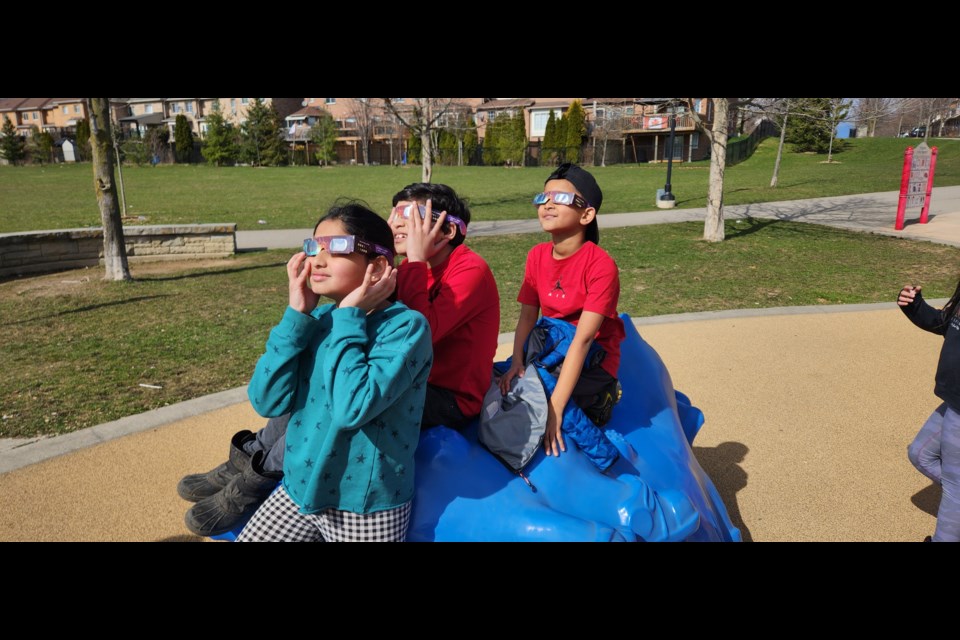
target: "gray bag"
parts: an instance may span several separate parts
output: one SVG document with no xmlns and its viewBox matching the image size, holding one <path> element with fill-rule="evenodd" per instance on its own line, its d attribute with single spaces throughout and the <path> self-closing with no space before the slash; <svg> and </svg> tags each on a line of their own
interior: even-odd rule
<svg viewBox="0 0 960 640">
<path fill-rule="evenodd" d="M 548 414 L 548 398 L 535 366 L 529 363 L 522 378 L 518 376 L 513 379 L 510 390 L 506 395 L 502 395 L 499 388 L 499 376 L 495 375 L 491 386 L 485 394 L 479 419 L 478 438 L 480 443 L 512 471 L 520 475 L 529 484 L 521 471 L 540 447 L 544 436 Z"/>
</svg>

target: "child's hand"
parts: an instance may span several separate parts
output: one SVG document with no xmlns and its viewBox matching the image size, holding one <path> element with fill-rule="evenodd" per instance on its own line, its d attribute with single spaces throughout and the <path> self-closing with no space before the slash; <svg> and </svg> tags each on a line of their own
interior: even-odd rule
<svg viewBox="0 0 960 640">
<path fill-rule="evenodd" d="M 544 438 L 544 448 L 547 455 L 559 456 L 561 451 L 566 452 L 565 444 L 562 435 L 562 407 L 558 412 L 551 401 L 548 405 L 548 415 L 545 435 Z"/>
<path fill-rule="evenodd" d="M 910 285 L 906 285 L 900 291 L 897 302 L 901 306 L 907 306 L 913 303 L 917 294 L 921 291 L 922 287 Z"/>
<path fill-rule="evenodd" d="M 308 314 L 317 306 L 320 296 L 312 291 L 310 287 L 310 278 L 312 271 L 312 263 L 303 252 L 299 252 L 288 261 L 287 268 L 289 287 L 289 303 L 290 307 L 304 314 Z"/>
<path fill-rule="evenodd" d="M 516 377 L 524 377 L 525 366 L 514 357 L 510 368 L 500 379 L 499 384 L 502 395 L 506 395 L 509 391 L 511 381 Z"/>
<path fill-rule="evenodd" d="M 436 222 L 432 224 L 432 200 L 426 200 L 426 217 L 421 219 L 417 211 L 413 212 L 406 223 L 407 238 L 406 243 L 406 257 L 409 262 L 425 262 L 435 255 L 450 242 L 450 238 L 444 236 L 442 229 L 446 216 L 446 212 L 442 212 Z"/>
<path fill-rule="evenodd" d="M 339 308 L 356 307 L 368 313 L 387 300 L 396 288 L 397 270 L 388 264 L 382 274 L 378 276 L 374 275 L 375 264 L 369 263 L 362 284 L 356 289 L 347 295 L 339 304 Z"/>
</svg>

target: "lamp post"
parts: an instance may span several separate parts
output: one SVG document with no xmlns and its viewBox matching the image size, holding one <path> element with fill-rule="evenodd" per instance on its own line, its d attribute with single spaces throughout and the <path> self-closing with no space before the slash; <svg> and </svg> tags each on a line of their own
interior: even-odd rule
<svg viewBox="0 0 960 640">
<path fill-rule="evenodd" d="M 671 178 L 672 172 L 672 163 L 674 152 L 675 129 L 676 123 L 676 110 L 675 105 L 671 106 L 670 123 L 670 134 L 666 150 L 667 158 L 667 174 L 664 189 L 658 192 L 657 208 L 673 208 L 675 205 L 675 197 L 672 192 Z"/>
</svg>

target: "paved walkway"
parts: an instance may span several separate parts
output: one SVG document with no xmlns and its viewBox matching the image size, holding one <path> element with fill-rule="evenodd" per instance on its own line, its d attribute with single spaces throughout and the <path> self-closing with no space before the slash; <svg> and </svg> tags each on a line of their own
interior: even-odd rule
<svg viewBox="0 0 960 640">
<path fill-rule="evenodd" d="M 906 213 L 907 228 L 899 232 L 894 229 L 899 192 L 887 192 L 757 204 L 728 206 L 724 213 L 726 219 L 758 218 L 783 220 L 821 224 L 858 231 L 931 241 L 960 247 L 960 186 L 935 188 L 931 200 L 931 209 L 928 224 L 918 224 L 920 208 L 909 208 Z M 598 218 L 601 229 L 640 225 L 703 220 L 706 212 L 705 208 L 658 210 L 630 213 L 602 214 Z M 244 250 L 300 247 L 303 238 L 311 236 L 312 229 L 243 231 L 237 233 L 237 249 Z M 541 228 L 536 218 L 531 215 L 530 219 L 506 221 L 474 221 L 470 226 L 470 235 L 474 237 L 493 235 L 540 232 Z"/>
<path fill-rule="evenodd" d="M 732 518 L 747 540 L 770 541 L 915 541 L 932 532 L 940 492 L 909 466 L 905 453 L 907 444 L 937 402 L 931 391 L 941 339 L 915 329 L 892 303 L 734 311 L 637 319 L 640 332 L 664 359 L 676 386 L 704 411 L 707 421 L 694 446 L 697 457 L 722 494 Z M 181 525 L 186 504 L 175 493 L 176 482 L 184 474 L 212 468 L 224 459 L 231 434 L 242 428 L 258 429 L 263 422 L 247 404 L 243 387 L 54 438 L 4 442 L 0 449 L 0 541 L 37 540 L 198 540 Z M 931 223 L 893 231 L 897 193 L 888 193 L 731 207 L 726 214 L 803 221 L 960 245 L 960 186 L 934 190 Z M 703 209 L 601 215 L 602 228 L 702 219 Z M 296 247 L 310 230 L 287 232 L 243 232 L 237 236 L 240 247 Z M 474 223 L 474 235 L 539 231 L 536 219 L 518 222 Z M 506 356 L 512 336 L 503 334 L 498 359 Z"/>
</svg>

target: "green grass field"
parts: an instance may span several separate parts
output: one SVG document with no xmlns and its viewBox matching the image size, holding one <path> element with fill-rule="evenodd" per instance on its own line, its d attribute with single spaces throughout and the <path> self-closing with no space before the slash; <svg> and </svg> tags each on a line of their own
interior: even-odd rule
<svg viewBox="0 0 960 640">
<path fill-rule="evenodd" d="M 291 167 L 269 168 L 235 167 L 216 168 L 203 165 L 173 165 L 152 167 L 125 167 L 123 171 L 130 224 L 236 222 L 241 230 L 310 227 L 338 197 L 360 198 L 386 216 L 391 198 L 401 187 L 421 179 L 421 167 Z M 762 143 L 752 158 L 726 171 L 725 203 L 729 205 L 894 190 L 898 190 L 904 149 L 915 142 L 902 139 L 855 139 L 827 165 L 822 155 L 785 153 L 778 188 L 769 189 L 777 141 L 771 138 Z M 46 229 L 76 228 L 100 225 L 90 164 L 33 167 L 0 166 L 0 233 Z M 433 181 L 449 184 L 470 200 L 474 220 L 520 219 L 534 216 L 530 200 L 549 173 L 549 168 L 449 167 L 437 166 Z M 664 186 L 666 167 L 657 163 L 590 168 L 604 189 L 603 213 L 655 210 L 655 191 Z M 705 207 L 709 163 L 675 164 L 671 183 L 679 208 Z M 960 185 L 960 140 L 932 140 L 939 149 L 935 186 Z"/>
<path fill-rule="evenodd" d="M 243 254 L 198 268 L 172 263 L 133 266 L 134 282 L 104 282 L 98 268 L 0 282 L 0 357 L 5 365 L 0 371 L 0 437 L 64 433 L 247 383 L 270 329 L 280 318 L 287 301 L 285 266 L 288 250 Z M 917 282 L 929 298 L 946 297 L 954 288 L 960 268 L 960 249 L 792 222 L 752 220 L 727 222 L 727 240 L 719 245 L 701 242 L 702 224 L 686 223 L 625 228 L 604 237 L 603 246 L 617 261 L 621 271 L 620 310 L 636 317 L 682 312 L 795 305 L 891 301 L 904 282 Z M 501 292 L 502 331 L 513 331 L 519 310 L 516 300 L 526 254 L 543 234 L 474 238 L 469 244 L 491 264 Z"/>
<path fill-rule="evenodd" d="M 134 282 L 103 282 L 100 268 L 0 281 L 0 355 L 5 365 L 0 372 L 0 437 L 64 433 L 247 383 L 268 333 L 286 306 L 285 251 L 268 251 L 200 264 L 163 263 L 133 266 Z M 707 310 L 890 301 L 904 282 L 921 283 L 928 298 L 948 296 L 960 275 L 960 249 L 778 220 L 727 221 L 725 243 L 702 243 L 702 223 L 685 223 L 627 228 L 604 234 L 602 246 L 616 258 L 621 271 L 620 310 L 636 317 Z M 238 222 L 241 229 L 309 227 L 338 196 L 359 197 L 386 215 L 393 192 L 420 179 L 420 167 L 271 168 L 184 166 L 124 169 L 130 214 L 144 216 L 142 223 Z M 725 203 L 735 204 L 897 190 L 906 139 L 855 140 L 827 166 L 822 155 L 786 154 L 777 190 L 768 188 L 776 147 L 774 139 L 764 142 L 751 159 L 727 170 Z M 90 164 L 46 167 L 0 167 L 0 232 L 91 226 L 99 225 Z M 546 168 L 511 169 L 436 167 L 434 180 L 450 184 L 471 200 L 475 221 L 533 217 L 530 200 L 550 171 Z M 527 251 L 543 234 L 472 238 L 469 244 L 489 261 L 500 287 L 502 331 L 513 331 L 518 313 L 516 299 Z M 655 191 L 664 185 L 664 165 L 593 167 L 605 194 L 604 213 L 652 210 Z M 708 163 L 675 166 L 673 186 L 680 207 L 705 206 Z M 933 141 L 940 149 L 936 186 L 960 184 L 960 141 Z"/>
</svg>

